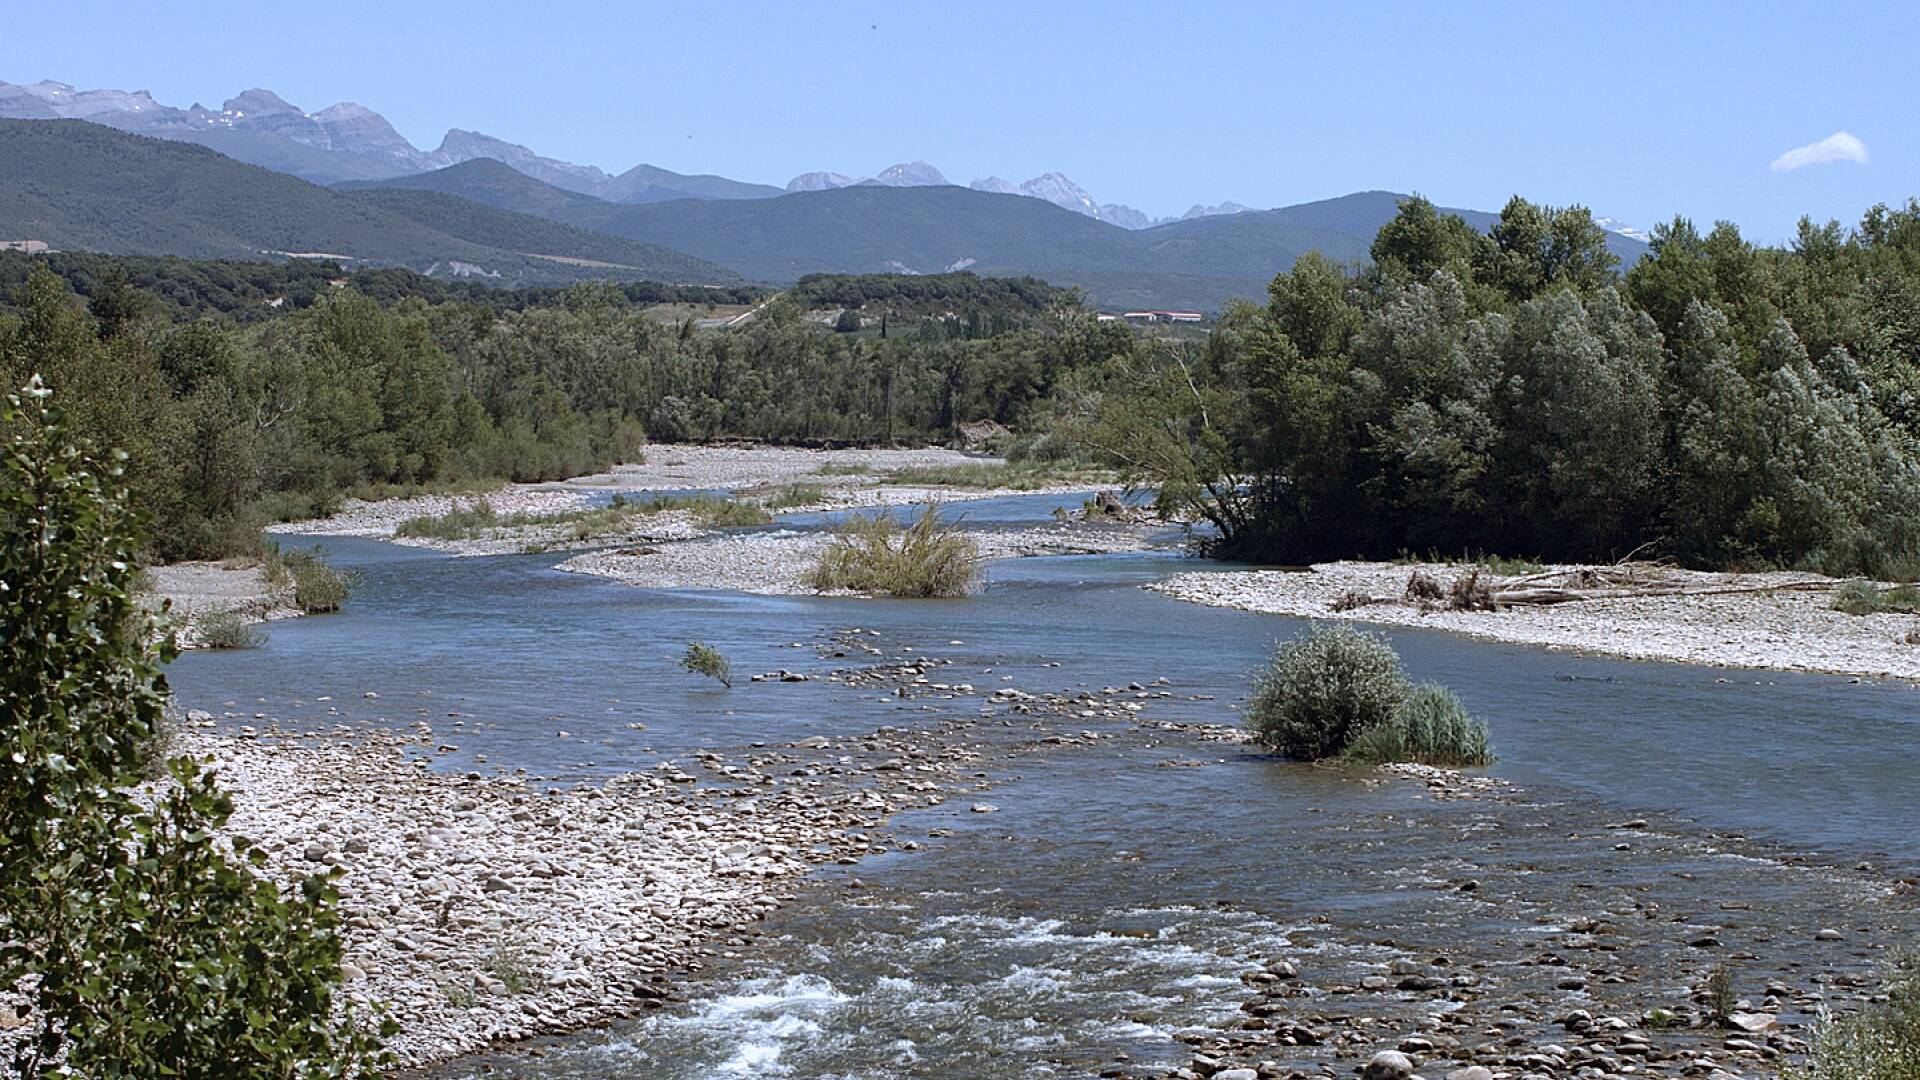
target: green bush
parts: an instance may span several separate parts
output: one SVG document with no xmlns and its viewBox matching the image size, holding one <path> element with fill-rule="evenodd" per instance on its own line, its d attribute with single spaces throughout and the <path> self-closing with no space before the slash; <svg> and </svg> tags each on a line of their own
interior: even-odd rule
<svg viewBox="0 0 1920 1080">
<path fill-rule="evenodd" d="M 340 610 L 351 589 L 346 578 L 326 563 L 317 551 L 297 551 L 281 556 L 293 581 L 296 607 L 306 614 L 328 613 Z"/>
<path fill-rule="evenodd" d="M 1412 762 L 1445 767 L 1483 766 L 1494 760 L 1485 724 L 1473 719 L 1451 689 L 1437 684 L 1423 684 L 1413 689 L 1388 721 L 1362 731 L 1342 755 L 1350 760 L 1373 764 Z"/>
<path fill-rule="evenodd" d="M 1389 723 L 1412 689 L 1390 644 L 1380 634 L 1343 627 L 1314 626 L 1307 635 L 1279 645 L 1271 665 L 1256 675 L 1245 715 L 1261 744 L 1295 759 L 1318 760 L 1341 754 L 1367 730 Z"/>
<path fill-rule="evenodd" d="M 139 794 L 144 757 L 164 730 L 167 692 L 160 666 L 176 653 L 130 593 L 135 547 L 124 482 L 71 440 L 36 378 L 0 419 L 9 436 L 0 468 L 0 717 L 0 940 L 0 985 L 25 994 L 27 1029 L 6 1064 L 8 1075 L 118 1078 L 252 1076 L 305 1080 L 369 1076 L 389 1061 L 374 1035 L 334 1011 L 345 940 L 331 878 L 309 877 L 288 893 L 257 873 L 267 857 L 240 838 L 220 839 L 233 806 L 191 757 L 175 758 L 158 790 Z"/>
<path fill-rule="evenodd" d="M 903 527 L 888 511 L 873 516 L 853 515 L 830 533 L 829 544 L 806 579 L 818 591 L 845 590 L 907 598 L 959 597 L 973 590 L 981 571 L 978 545 L 955 527 L 941 524 L 937 505 L 932 505 L 913 524 Z"/>
<path fill-rule="evenodd" d="M 1871 581 L 1853 580 L 1844 583 L 1835 592 L 1832 609 L 1853 615 L 1864 615 L 1886 613 L 1911 614 L 1920 613 L 1920 588 L 1913 585 L 1901 585 L 1883 590 Z"/>
<path fill-rule="evenodd" d="M 1867 1004 L 1861 1011 L 1845 1016 L 1826 1016 L 1813 1037 L 1811 1053 L 1804 1064 L 1786 1066 L 1781 1073 L 1788 1080 L 1920 1080 L 1920 956 L 1909 952 L 1890 963 L 1885 999 Z"/>
<path fill-rule="evenodd" d="M 197 628 L 197 640 L 203 647 L 211 649 L 244 649 L 257 647 L 263 643 L 265 635 L 258 626 L 246 620 L 236 612 L 222 611 L 212 613 L 199 620 Z"/>
<path fill-rule="evenodd" d="M 716 649 L 701 642 L 690 642 L 680 662 L 683 669 L 691 673 L 713 678 L 727 688 L 731 688 L 731 666 L 727 658 Z"/>
</svg>

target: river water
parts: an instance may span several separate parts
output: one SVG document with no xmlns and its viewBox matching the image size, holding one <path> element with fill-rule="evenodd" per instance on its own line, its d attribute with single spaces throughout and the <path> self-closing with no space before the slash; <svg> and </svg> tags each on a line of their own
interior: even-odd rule
<svg viewBox="0 0 1920 1080">
<path fill-rule="evenodd" d="M 1535 911 L 1519 895 L 1496 915 L 1412 886 L 1447 878 L 1464 856 L 1422 838 L 1453 830 L 1518 829 L 1517 821 L 1425 798 L 1416 784 L 1378 784 L 1144 726 L 1106 724 L 1106 743 L 1027 758 L 993 778 L 995 814 L 968 814 L 966 799 L 896 818 L 894 832 L 921 845 L 826 871 L 749 946 L 729 950 L 688 986 L 689 1000 L 615 1028 L 457 1064 L 445 1076 L 1087 1076 L 1104 1062 L 1181 1060 L 1174 1034 L 1237 1015 L 1242 973 L 1282 950 L 1331 970 L 1361 971 L 1385 955 L 1378 927 L 1405 935 L 1518 934 Z M 235 718 L 433 726 L 451 768 L 517 768 L 563 781 L 643 768 L 692 751 L 929 723 L 940 707 L 825 681 L 746 683 L 746 673 L 854 666 L 815 647 L 854 627 L 886 654 L 938 656 L 950 681 L 1067 693 L 1165 678 L 1173 697 L 1152 699 L 1142 716 L 1171 724 L 1232 722 L 1249 673 L 1302 622 L 1180 603 L 1140 587 L 1197 565 L 1172 551 L 995 562 L 980 595 L 957 601 L 885 601 L 645 590 L 551 570 L 562 554 L 457 559 L 371 541 L 327 540 L 328 557 L 360 578 L 345 613 L 275 624 L 263 649 L 185 655 L 169 673 L 180 703 Z M 1920 697 L 1902 683 L 1621 661 L 1395 628 L 1389 634 L 1414 678 L 1446 681 L 1489 726 L 1502 761 L 1491 770 L 1555 809 L 1550 832 L 1611 817 L 1654 816 L 1675 829 L 1661 876 L 1767 891 L 1748 864 L 1708 850 L 1714 833 L 1737 833 L 1843 865 L 1865 860 L 1902 873 L 1920 867 Z M 1025 496 L 962 506 L 971 525 L 1031 524 L 1080 497 Z M 737 686 L 729 692 L 679 671 L 677 654 L 697 638 L 732 658 Z M 1545 845 L 1524 852 L 1528 868 L 1561 857 L 1570 876 L 1643 872 L 1604 870 L 1607 848 L 1557 855 Z M 822 518 L 802 515 L 781 527 L 818 528 Z"/>
</svg>

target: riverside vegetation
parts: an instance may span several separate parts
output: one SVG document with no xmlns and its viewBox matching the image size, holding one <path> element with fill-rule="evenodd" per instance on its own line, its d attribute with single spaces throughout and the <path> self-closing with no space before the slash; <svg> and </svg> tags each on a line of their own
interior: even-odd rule
<svg viewBox="0 0 1920 1080">
<path fill-rule="evenodd" d="M 884 337 L 838 334 L 807 321 L 789 298 L 765 304 L 749 324 L 725 332 L 662 324 L 615 285 L 587 285 L 502 307 L 432 294 L 377 298 L 353 284 L 323 290 L 307 307 L 243 326 L 228 318 L 171 319 L 165 302 L 124 276 L 98 272 L 84 301 L 53 271 L 34 263 L 0 322 L 0 378 L 14 387 L 36 372 L 57 392 L 80 430 L 127 451 L 126 482 L 151 524 L 142 537 L 149 559 L 216 558 L 255 551 L 262 523 L 323 515 L 345 495 L 382 496 L 571 477 L 641 457 L 644 440 L 695 441 L 738 436 L 779 441 L 884 443 L 948 438 L 963 421 L 1035 427 L 1061 378 L 1096 365 L 1129 340 L 1128 332 L 1073 316 L 1045 329 L 1003 318 L 924 319 Z M 955 279 L 949 286 L 997 303 L 1001 291 Z M 1027 290 L 1067 304 L 1072 294 L 1035 284 Z"/>
<path fill-rule="evenodd" d="M 1256 674 L 1245 714 L 1257 740 L 1284 755 L 1305 760 L 1341 759 L 1372 764 L 1406 762 L 1449 767 L 1486 765 L 1494 761 L 1485 725 L 1472 719 L 1452 691 L 1440 685 L 1412 686 L 1391 646 L 1382 635 L 1345 627 L 1314 626 L 1306 636 L 1279 645 L 1271 666 Z"/>
<path fill-rule="evenodd" d="M 165 763 L 163 779 L 148 784 L 165 722 L 167 687 L 159 667 L 175 654 L 133 596 L 135 518 L 115 460 L 90 457 L 35 379 L 4 411 L 8 436 L 0 486 L 0 736 L 0 992 L 24 996 L 26 1026 L 5 1034 L 12 1075 L 134 1077 L 224 1074 L 308 1078 L 359 1076 L 384 1060 L 375 1031 L 334 1006 L 343 963 L 340 924 L 330 877 L 315 874 L 285 894 L 253 871 L 265 854 L 213 838 L 233 805 L 191 757 Z"/>
<path fill-rule="evenodd" d="M 976 541 L 940 521 L 938 504 L 929 505 L 911 524 L 903 525 L 887 510 L 870 517 L 855 515 L 833 530 L 806 583 L 819 591 L 848 591 L 905 598 L 935 598 L 964 596 L 978 583 L 981 555 Z"/>
<path fill-rule="evenodd" d="M 368 294 L 372 281 L 325 288 L 307 307 L 242 326 L 226 318 L 174 321 L 150 292 L 94 267 L 84 305 L 60 277 L 36 264 L 0 325 L 0 373 L 11 386 L 38 371 L 88 432 L 129 451 L 128 482 L 153 521 L 145 542 L 157 558 L 217 557 L 252 547 L 259 523 L 321 514 L 343 496 L 578 475 L 639 456 L 645 439 L 882 443 L 956 437 L 962 424 L 988 419 L 1022 433 L 1008 456 L 1030 461 L 1092 452 L 1159 495 L 1169 514 L 1214 525 L 1217 554 L 1288 563 L 1422 551 L 1522 555 L 1548 561 L 1610 561 L 1638 548 L 1701 568 L 1797 566 L 1829 573 L 1910 579 L 1920 564 L 1920 203 L 1871 210 L 1854 229 L 1805 222 L 1790 247 L 1757 248 L 1724 222 L 1703 233 L 1683 219 L 1656 228 L 1650 257 L 1621 273 L 1589 213 L 1511 200 L 1486 235 L 1415 197 L 1377 235 L 1370 265 L 1346 268 L 1309 254 L 1272 282 L 1265 306 L 1235 305 L 1202 342 L 1169 342 L 1091 319 L 1064 290 L 990 288 L 961 274 L 945 282 L 815 281 L 818 297 L 933 311 L 942 295 L 960 310 L 882 335 L 837 332 L 806 320 L 795 296 L 775 298 L 734 330 L 662 324 L 615 286 L 583 285 L 495 306 L 432 292 Z"/>
<path fill-rule="evenodd" d="M 1376 237 L 1370 265 L 1348 269 L 1309 254 L 1271 283 L 1267 305 L 1235 307 L 1203 344 L 1140 347 L 1118 356 L 1103 381 L 1070 404 L 1071 431 L 1170 503 L 1217 526 L 1219 555 L 1291 564 L 1425 551 L 1525 555 L 1555 562 L 1610 562 L 1639 548 L 1698 567 L 1803 567 L 1827 573 L 1910 579 L 1920 572 L 1920 206 L 1872 209 L 1854 230 L 1804 221 L 1790 247 L 1756 248 L 1725 222 L 1704 233 L 1680 219 L 1654 229 L 1651 255 L 1621 275 L 1587 210 L 1543 208 L 1515 197 L 1486 235 L 1414 198 Z"/>
</svg>

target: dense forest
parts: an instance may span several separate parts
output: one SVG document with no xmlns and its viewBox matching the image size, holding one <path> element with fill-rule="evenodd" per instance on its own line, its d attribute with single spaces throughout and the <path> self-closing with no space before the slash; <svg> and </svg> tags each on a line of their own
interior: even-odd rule
<svg viewBox="0 0 1920 1080">
<path fill-rule="evenodd" d="M 504 311 L 562 304 L 569 286 L 539 286 L 508 289 L 475 281 L 449 281 L 398 268 L 348 270 L 328 260 L 294 259 L 277 262 L 250 260 L 195 260 L 162 256 L 121 256 L 82 252 L 59 252 L 35 255 L 0 251 L 0 312 L 10 311 L 33 266 L 47 267 L 84 299 L 106 288 L 129 287 L 140 295 L 129 299 L 165 319 L 177 320 L 216 316 L 243 323 L 262 321 L 308 307 L 340 283 L 383 303 L 415 298 L 431 304 L 458 302 Z M 765 298 L 772 291 L 764 287 L 679 285 L 648 281 L 621 281 L 608 286 L 630 304 L 745 304 Z"/>
<path fill-rule="evenodd" d="M 1651 255 L 1621 274 L 1587 210 L 1544 208 L 1515 197 L 1486 233 L 1411 198 L 1374 241 L 1370 264 L 1350 269 L 1310 256 L 1271 283 L 1269 304 L 1235 309 L 1203 345 L 1140 348 L 1073 404 L 1073 433 L 1219 528 L 1218 554 L 1281 562 L 1432 552 L 1613 559 L 1637 550 L 1706 566 L 1792 566 L 1910 578 L 1920 571 L 1920 204 L 1871 210 L 1854 230 L 1804 221 L 1790 246 L 1757 248 L 1726 222 L 1703 233 L 1683 219 L 1655 229 Z"/>
<path fill-rule="evenodd" d="M 1610 560 L 1637 550 L 1706 566 L 1798 566 L 1911 578 L 1920 568 L 1920 204 L 1871 210 L 1855 229 L 1804 222 L 1790 246 L 1756 247 L 1725 222 L 1703 233 L 1683 219 L 1656 228 L 1652 255 L 1622 273 L 1588 212 L 1511 201 L 1486 232 L 1415 197 L 1378 233 L 1368 264 L 1346 267 L 1312 255 L 1272 281 L 1267 305 L 1235 307 L 1203 342 L 1154 340 L 1090 318 L 1067 291 L 1026 280 L 814 277 L 732 330 L 707 330 L 646 315 L 646 303 L 758 295 L 633 284 L 513 292 L 471 291 L 394 271 L 355 274 L 341 287 L 319 267 L 69 257 L 0 259 L 0 272 L 30 265 L 0 323 L 0 376 L 13 386 L 39 371 L 98 444 L 123 447 L 156 558 L 218 555 L 250 546 L 263 519 L 322 511 L 342 495 L 500 479 L 541 480 L 583 473 L 641 454 L 644 442 L 744 438 L 813 443 L 944 440 L 964 421 L 996 419 L 1043 451 L 1102 454 L 1163 494 L 1163 506 L 1217 524 L 1216 554 L 1269 562 L 1440 551 Z M 922 311 L 897 333 L 835 333 L 802 317 L 811 307 Z"/>
<path fill-rule="evenodd" d="M 580 285 L 516 307 L 422 294 L 422 279 L 385 273 L 315 290 L 306 306 L 248 326 L 227 318 L 180 319 L 194 307 L 135 286 L 121 259 L 73 279 L 88 291 L 84 298 L 38 259 L 0 320 L 0 378 L 13 387 L 39 372 L 76 425 L 100 446 L 125 449 L 134 502 L 146 515 L 153 558 L 213 557 L 251 548 L 263 521 L 323 512 L 342 496 L 500 479 L 550 481 L 640 456 L 644 442 L 740 437 L 811 443 L 945 439 L 960 422 L 988 418 L 1026 428 L 1069 372 L 1093 368 L 1132 345 L 1128 332 L 1069 314 L 1044 327 L 983 336 L 948 331 L 943 320 L 922 320 L 920 331 L 883 338 L 835 333 L 803 319 L 799 307 L 782 297 L 735 331 L 706 331 L 654 318 L 617 285 Z M 231 264 L 190 264 L 194 273 L 214 278 Z M 978 316 L 956 295 L 958 314 Z M 383 297 L 381 284 L 409 286 Z"/>
</svg>

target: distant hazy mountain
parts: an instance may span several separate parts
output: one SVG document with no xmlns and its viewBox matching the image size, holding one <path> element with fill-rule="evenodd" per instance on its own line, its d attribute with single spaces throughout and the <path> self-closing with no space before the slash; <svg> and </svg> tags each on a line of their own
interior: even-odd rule
<svg viewBox="0 0 1920 1080">
<path fill-rule="evenodd" d="M 592 233 L 544 217 L 517 213 L 432 191 L 332 191 L 268 169 L 240 163 L 200 146 L 127 134 L 102 125 L 69 120 L 0 120 L 0 238 L 45 240 L 56 248 L 220 258 L 277 258 L 292 255 L 328 256 L 365 264 L 402 266 L 439 276 L 476 276 L 511 284 L 557 283 L 597 277 L 726 284 L 739 279 L 730 270 L 652 244 Z M 271 107 L 264 98 L 244 103 L 252 111 Z"/>
<path fill-rule="evenodd" d="M 383 179 L 428 171 L 480 158 L 502 161 L 521 172 L 559 188 L 622 202 L 694 198 L 759 198 L 779 194 L 781 189 L 705 175 L 689 176 L 643 164 L 614 177 L 595 167 L 544 157 L 526 147 L 474 131 L 451 129 L 436 150 L 426 152 L 412 145 L 377 112 L 349 101 L 310 114 L 267 89 L 252 89 L 228 99 L 217 112 L 196 104 L 185 110 L 159 104 L 146 91 L 79 90 L 67 84 L 45 81 L 23 86 L 0 82 L 0 118 L 28 119 L 79 118 L 134 133 L 202 144 L 238 160 L 292 174 L 316 183 Z"/>
<path fill-rule="evenodd" d="M 788 192 L 828 190 L 849 186 L 857 182 L 854 178 L 833 172 L 817 171 L 798 175 L 788 182 L 784 190 Z"/>
<path fill-rule="evenodd" d="M 897 164 L 884 170 L 866 183 L 892 187 L 945 186 L 950 183 L 939 170 L 925 161 L 916 160 L 909 163 Z"/>
<path fill-rule="evenodd" d="M 996 176 L 974 180 L 970 186 L 975 190 L 1004 194 L 1015 194 L 1042 199 L 1068 210 L 1128 229 L 1147 228 L 1152 222 L 1145 214 L 1131 207 L 1119 204 L 1101 204 L 1082 188 L 1061 173 L 1049 172 L 1016 186 Z"/>
<path fill-rule="evenodd" d="M 1202 217 L 1226 215 L 1248 212 L 1254 208 L 1230 201 L 1224 201 L 1214 206 L 1208 206 L 1196 204 L 1177 219 L 1183 221 Z"/>
<path fill-rule="evenodd" d="M 614 202 L 653 202 L 687 198 L 710 199 L 746 199 L 765 198 L 783 194 L 782 189 L 770 185 L 752 184 L 710 174 L 684 175 L 643 163 L 615 177 L 600 189 L 589 193 Z"/>
</svg>

